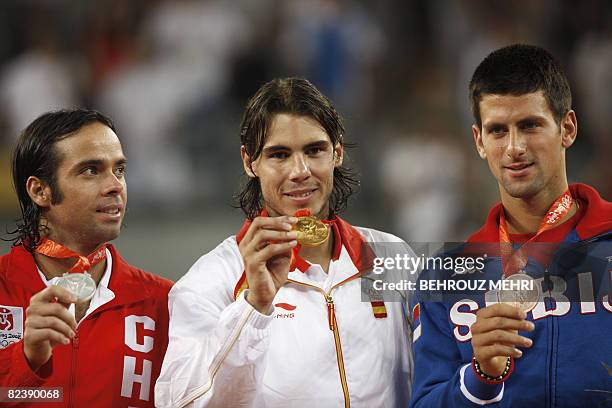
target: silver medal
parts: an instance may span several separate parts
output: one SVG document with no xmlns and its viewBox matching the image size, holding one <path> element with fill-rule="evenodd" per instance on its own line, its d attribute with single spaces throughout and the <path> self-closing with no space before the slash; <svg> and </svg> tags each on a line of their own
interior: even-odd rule
<svg viewBox="0 0 612 408">
<path fill-rule="evenodd" d="M 87 272 L 83 273 L 66 273 L 60 278 L 56 284 L 58 286 L 66 289 L 78 298 L 77 303 L 87 302 L 92 298 L 96 290 L 96 283 Z"/>
<path fill-rule="evenodd" d="M 541 290 L 538 282 L 530 276 L 522 272 L 504 278 L 504 281 L 513 281 L 518 282 L 520 289 L 499 290 L 497 293 L 499 303 L 506 303 L 518 308 L 526 313 L 534 309 L 541 297 Z M 522 288 L 528 285 L 531 289 Z"/>
</svg>

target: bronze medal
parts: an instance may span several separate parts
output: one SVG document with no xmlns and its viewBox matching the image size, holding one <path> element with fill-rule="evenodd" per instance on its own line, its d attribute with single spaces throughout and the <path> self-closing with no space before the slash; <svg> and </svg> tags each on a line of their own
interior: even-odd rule
<svg viewBox="0 0 612 408">
<path fill-rule="evenodd" d="M 542 296 L 541 290 L 538 282 L 528 275 L 523 272 L 519 272 L 503 279 L 506 280 L 528 283 L 533 288 L 529 289 L 503 290 L 498 291 L 498 301 L 502 303 L 506 303 L 518 308 L 526 313 L 532 310 L 537 304 Z"/>
</svg>

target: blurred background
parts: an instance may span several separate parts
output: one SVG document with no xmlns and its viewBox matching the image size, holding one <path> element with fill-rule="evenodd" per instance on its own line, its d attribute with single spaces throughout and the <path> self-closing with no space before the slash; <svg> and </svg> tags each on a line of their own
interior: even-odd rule
<svg viewBox="0 0 612 408">
<path fill-rule="evenodd" d="M 348 152 L 348 162 L 361 175 L 362 187 L 343 216 L 354 224 L 390 231 L 411 242 L 462 240 L 482 224 L 490 206 L 498 199 L 497 185 L 473 147 L 467 86 L 474 68 L 492 50 L 518 41 L 544 46 L 559 58 L 570 79 L 580 128 L 577 141 L 568 153 L 569 178 L 595 185 L 606 199 L 612 199 L 612 180 L 608 156 L 612 153 L 612 134 L 608 121 L 612 114 L 612 2 L 606 0 L 564 1 L 430 0 L 426 1 L 386 0 L 2 0 L 0 7 L 0 233 L 6 239 L 19 213 L 10 175 L 10 152 L 19 132 L 42 112 L 63 107 L 89 106 L 114 118 L 128 159 L 129 207 L 122 236 L 116 242 L 126 260 L 140 267 L 175 280 L 202 254 L 239 229 L 244 215 L 232 206 L 243 176 L 239 154 L 239 126 L 245 102 L 261 84 L 274 77 L 296 75 L 307 77 L 331 99 L 344 118 L 348 131 L 345 139 L 357 145 Z M 0 252 L 7 252 L 11 242 L 0 242 Z"/>
</svg>

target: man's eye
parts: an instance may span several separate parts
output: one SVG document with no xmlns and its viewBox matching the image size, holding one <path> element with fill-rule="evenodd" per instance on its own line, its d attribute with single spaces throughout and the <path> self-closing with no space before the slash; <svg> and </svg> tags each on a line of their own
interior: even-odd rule
<svg viewBox="0 0 612 408">
<path fill-rule="evenodd" d="M 276 159 L 284 159 L 288 157 L 288 154 L 285 152 L 275 152 L 270 154 L 270 157 Z"/>
<path fill-rule="evenodd" d="M 496 135 L 500 135 L 504 133 L 505 133 L 505 129 L 502 127 L 494 127 L 490 129 L 490 133 Z"/>
<path fill-rule="evenodd" d="M 118 177 L 123 177 L 127 171 L 125 166 L 122 166 L 115 169 L 115 175 Z"/>
<path fill-rule="evenodd" d="M 307 154 L 311 155 L 315 155 L 321 152 L 323 150 L 319 147 L 314 147 L 307 150 Z"/>
<path fill-rule="evenodd" d="M 538 123 L 534 122 L 528 122 L 523 125 L 524 130 L 525 129 L 535 129 L 539 126 Z"/>
<path fill-rule="evenodd" d="M 82 172 L 82 174 L 87 175 L 93 175 L 97 174 L 97 169 L 94 167 L 86 167 Z"/>
</svg>

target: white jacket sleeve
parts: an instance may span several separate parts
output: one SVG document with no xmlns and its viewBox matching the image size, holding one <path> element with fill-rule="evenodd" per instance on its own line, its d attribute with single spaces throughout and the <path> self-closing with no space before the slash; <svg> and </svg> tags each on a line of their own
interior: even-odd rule
<svg viewBox="0 0 612 408">
<path fill-rule="evenodd" d="M 244 299 L 244 292 L 234 303 L 232 298 L 233 284 L 237 281 L 235 271 L 228 271 L 228 267 L 235 269 L 238 264 L 227 259 L 220 259 L 216 249 L 200 259 L 180 281 L 174 286 L 169 295 L 170 322 L 169 331 L 169 344 L 155 388 L 155 406 L 160 407 L 242 407 L 251 405 L 264 374 L 265 355 L 269 344 L 269 324 L 273 318 L 259 313 Z"/>
</svg>

